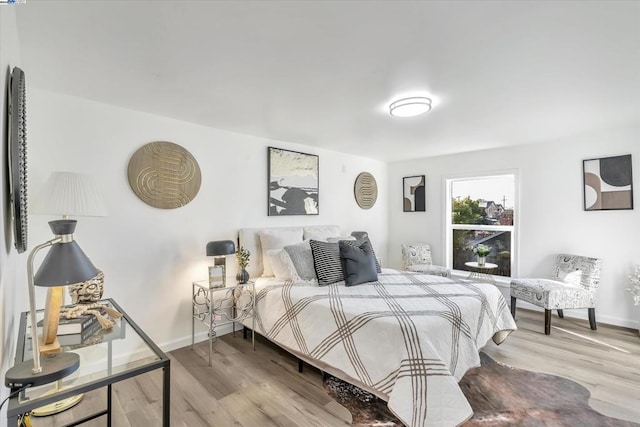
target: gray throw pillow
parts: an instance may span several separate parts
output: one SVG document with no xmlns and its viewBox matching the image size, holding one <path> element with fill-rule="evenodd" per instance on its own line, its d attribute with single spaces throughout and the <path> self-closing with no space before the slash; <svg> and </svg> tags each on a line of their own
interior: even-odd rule
<svg viewBox="0 0 640 427">
<path fill-rule="evenodd" d="M 341 241 L 338 243 L 339 247 L 340 258 L 342 262 L 344 274 L 344 278 L 346 286 L 351 286 L 378 280 L 375 257 L 369 241 L 363 241 L 358 247 L 347 241 Z"/>
<path fill-rule="evenodd" d="M 288 254 L 296 270 L 299 277 L 304 280 L 308 281 L 316 279 L 316 275 L 314 266 L 313 257 L 309 241 L 305 239 L 305 241 L 292 245 L 288 245 L 283 248 Z"/>
<path fill-rule="evenodd" d="M 358 246 L 364 242 L 368 242 L 369 244 L 374 257 L 376 269 L 377 273 L 381 273 L 381 267 L 375 254 L 375 251 L 373 250 L 373 246 L 368 236 L 365 236 L 364 238 L 356 240 L 356 245 L 358 245 Z"/>
</svg>

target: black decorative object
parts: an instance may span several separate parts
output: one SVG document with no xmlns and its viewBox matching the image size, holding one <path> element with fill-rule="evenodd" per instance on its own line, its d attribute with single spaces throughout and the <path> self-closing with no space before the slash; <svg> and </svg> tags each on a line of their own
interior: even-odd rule
<svg viewBox="0 0 640 427">
<path fill-rule="evenodd" d="M 583 161 L 584 199 L 584 211 L 633 209 L 633 194 L 632 161 L 631 154 L 618 156 L 585 160 Z"/>
<path fill-rule="evenodd" d="M 426 212 L 426 206 L 425 181 L 425 175 L 418 176 L 403 177 L 403 212 Z"/>
<path fill-rule="evenodd" d="M 13 220 L 14 236 L 14 244 L 19 253 L 25 252 L 27 245 L 27 158 L 26 135 L 26 107 L 25 103 L 26 91 L 25 74 L 20 68 L 14 67 L 10 78 L 8 90 L 8 151 L 9 169 L 10 207 Z"/>
<path fill-rule="evenodd" d="M 319 189 L 319 156 L 271 147 L 268 147 L 268 216 L 291 215 L 317 215 L 319 211 L 318 197 Z"/>
<path fill-rule="evenodd" d="M 236 275 L 236 280 L 237 280 L 239 284 L 246 284 L 248 281 L 250 277 L 249 273 L 244 269 L 241 269 Z"/>
</svg>

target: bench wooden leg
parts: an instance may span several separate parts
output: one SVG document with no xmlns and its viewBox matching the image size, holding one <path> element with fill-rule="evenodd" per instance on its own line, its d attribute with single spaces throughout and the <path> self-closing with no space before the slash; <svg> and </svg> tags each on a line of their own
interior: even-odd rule
<svg viewBox="0 0 640 427">
<path fill-rule="evenodd" d="M 303 361 L 300 359 L 298 359 L 298 372 L 301 373 L 303 372 Z"/>
<path fill-rule="evenodd" d="M 558 315 L 560 318 L 564 318 L 563 310 L 562 309 L 558 309 L 557 311 Z"/>
<path fill-rule="evenodd" d="M 588 311 L 588 315 L 589 319 L 590 327 L 592 330 L 597 330 L 596 320 L 595 313 L 595 308 L 589 308 Z"/>
<path fill-rule="evenodd" d="M 550 335 L 551 317 L 551 310 L 547 309 L 545 309 L 545 335 Z"/>
<path fill-rule="evenodd" d="M 516 297 L 511 296 L 511 304 L 510 308 L 512 316 L 515 320 L 516 308 Z"/>
</svg>

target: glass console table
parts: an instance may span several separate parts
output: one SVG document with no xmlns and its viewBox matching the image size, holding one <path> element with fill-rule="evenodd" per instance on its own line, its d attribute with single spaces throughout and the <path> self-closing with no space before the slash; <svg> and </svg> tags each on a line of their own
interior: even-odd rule
<svg viewBox="0 0 640 427">
<path fill-rule="evenodd" d="M 107 416 L 107 425 L 112 426 L 112 384 L 157 369 L 162 369 L 162 427 L 168 427 L 170 423 L 170 359 L 157 346 L 111 298 L 99 302 L 111 306 L 124 316 L 116 321 L 116 325 L 110 330 L 101 331 L 86 339 L 83 344 L 61 347 L 61 351 L 72 351 L 80 356 L 80 366 L 77 371 L 62 379 L 61 384 L 54 383 L 26 389 L 10 399 L 7 411 L 8 426 L 16 426 L 22 415 L 42 406 L 54 403 L 73 396 L 107 386 L 107 400 L 105 409 L 78 420 L 67 426 L 74 426 L 105 415 Z M 21 313 L 16 355 L 15 359 L 16 363 L 31 359 L 31 340 L 28 327 L 28 312 Z"/>
</svg>

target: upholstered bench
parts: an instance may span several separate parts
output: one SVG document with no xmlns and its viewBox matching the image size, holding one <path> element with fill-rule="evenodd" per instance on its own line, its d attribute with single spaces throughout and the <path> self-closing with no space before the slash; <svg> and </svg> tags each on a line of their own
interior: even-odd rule
<svg viewBox="0 0 640 427">
<path fill-rule="evenodd" d="M 422 242 L 402 243 L 402 248 L 403 266 L 404 270 L 445 277 L 451 277 L 451 270 L 445 267 L 432 264 L 431 250 L 429 244 Z"/>
<path fill-rule="evenodd" d="M 550 279 L 538 278 L 523 278 L 511 280 L 511 313 L 515 319 L 516 301 L 519 299 L 545 309 L 545 334 L 550 335 L 551 315 L 551 310 L 556 309 L 560 318 L 563 318 L 563 309 L 578 309 L 587 308 L 591 330 L 597 330 L 595 315 L 596 297 L 599 280 L 601 265 L 600 259 L 564 254 L 559 254 L 556 258 L 556 262 Z"/>
</svg>

